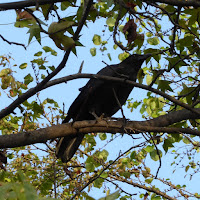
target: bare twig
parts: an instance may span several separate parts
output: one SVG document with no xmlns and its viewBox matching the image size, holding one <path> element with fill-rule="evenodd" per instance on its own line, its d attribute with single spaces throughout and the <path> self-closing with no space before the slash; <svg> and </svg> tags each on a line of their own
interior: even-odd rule
<svg viewBox="0 0 200 200">
<path fill-rule="evenodd" d="M 123 177 L 116 174 L 113 175 L 109 173 L 108 176 L 113 179 L 119 181 L 126 183 L 135 187 L 137 187 L 143 189 L 147 191 L 152 192 L 161 196 L 167 199 L 172 200 L 177 200 L 177 199 L 170 196 L 166 194 L 166 193 L 152 187 L 152 188 L 142 184 L 136 183 L 131 180 L 129 180 Z"/>
<path fill-rule="evenodd" d="M 82 72 L 84 61 L 82 61 L 82 62 L 79 69 L 78 73 L 82 73 Z"/>
<path fill-rule="evenodd" d="M 121 105 L 116 93 L 114 88 L 112 88 L 113 93 L 116 101 L 121 111 L 123 119 L 126 120 L 126 118 L 123 111 L 122 106 L 123 105 Z"/>
<path fill-rule="evenodd" d="M 24 47 L 25 51 L 26 50 L 26 46 L 23 44 L 18 43 L 14 42 L 11 42 L 6 39 L 1 35 L 0 36 L 2 39 L 3 40 L 9 44 L 11 45 L 12 44 L 18 45 Z"/>
<path fill-rule="evenodd" d="M 175 24 L 173 30 L 173 36 L 170 46 L 170 51 L 172 55 L 174 51 L 175 40 L 177 28 L 177 24 L 179 23 L 179 17 L 181 9 L 181 7 L 178 7 L 178 8 L 177 12 L 178 10 L 177 16 L 175 22 Z"/>
</svg>

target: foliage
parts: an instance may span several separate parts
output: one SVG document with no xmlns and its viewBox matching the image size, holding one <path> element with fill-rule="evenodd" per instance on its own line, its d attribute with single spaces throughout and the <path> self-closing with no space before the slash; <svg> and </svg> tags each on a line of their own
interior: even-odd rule
<svg viewBox="0 0 200 200">
<path fill-rule="evenodd" d="M 133 53 L 141 54 L 152 53 L 152 57 L 148 59 L 142 69 L 138 74 L 138 80 L 140 84 L 147 85 L 149 89 L 140 100 L 137 95 L 127 101 L 126 107 L 133 113 L 139 112 L 143 120 L 154 119 L 169 113 L 188 108 L 195 109 L 200 108 L 199 83 L 200 68 L 199 63 L 200 56 L 199 25 L 200 8 L 196 5 L 185 6 L 183 1 L 179 1 L 175 4 L 159 3 L 159 1 L 149 1 L 129 0 L 117 1 L 109 0 L 95 1 L 87 12 L 90 1 L 81 1 L 72 0 L 59 3 L 40 5 L 40 0 L 36 8 L 30 9 L 16 9 L 17 18 L 14 26 L 18 29 L 28 29 L 29 38 L 26 43 L 30 45 L 34 40 L 41 44 L 45 37 L 54 42 L 52 46 L 48 45 L 42 46 L 32 56 L 28 62 L 22 60 L 20 64 L 14 64 L 11 55 L 0 55 L 0 73 L 1 93 L 3 100 L 12 99 L 16 100 L 36 85 L 43 83 L 41 90 L 49 80 L 48 77 L 59 68 L 49 62 L 50 58 L 54 59 L 58 57 L 57 50 L 72 51 L 76 56 L 80 46 L 90 52 L 92 57 L 106 55 L 111 61 L 117 51 L 119 61 L 123 60 Z M 100 189 L 104 193 L 104 197 L 96 196 L 95 199 L 118 199 L 124 200 L 132 198 L 151 199 L 173 199 L 184 198 L 189 199 L 200 198 L 199 191 L 187 191 L 187 181 L 184 185 L 182 181 L 173 183 L 171 177 L 181 168 L 184 173 L 180 175 L 192 178 L 198 175 L 200 170 L 198 158 L 200 144 L 199 137 L 181 132 L 170 132 L 157 131 L 141 132 L 139 138 L 124 132 L 123 139 L 135 141 L 122 152 L 116 148 L 112 148 L 118 156 L 114 157 L 108 146 L 117 140 L 120 147 L 119 133 L 111 136 L 105 133 L 86 134 L 80 150 L 68 164 L 63 163 L 55 157 L 55 147 L 56 141 L 50 141 L 46 144 L 12 148 L 6 153 L 10 163 L 4 166 L 0 155 L 1 164 L 0 185 L 0 199 L 75 199 L 94 199 L 89 193 L 95 188 Z M 53 100 L 46 95 L 45 99 L 41 100 L 39 91 L 31 93 L 37 98 L 24 99 L 22 103 L 17 105 L 19 111 L 10 113 L 0 119 L 0 129 L 2 135 L 16 134 L 25 131 L 33 131 L 39 128 L 55 125 L 61 122 L 65 114 L 56 96 Z M 105 26 L 101 34 L 95 33 L 93 37 L 88 39 L 94 43 L 88 46 L 87 41 L 81 40 L 81 33 L 76 36 L 76 31 L 82 28 L 80 24 L 83 18 L 85 12 L 87 21 L 83 21 L 83 29 L 90 27 L 90 22 L 97 23 L 103 22 Z M 180 128 L 200 131 L 199 120 L 197 116 L 195 119 L 185 119 L 169 125 L 168 128 Z M 168 173 L 163 178 L 159 171 L 164 166 L 166 161 L 170 168 Z M 175 99 L 176 103 L 162 94 L 164 93 Z M 152 88 L 163 93 L 159 95 L 153 92 Z M 23 74 L 23 78 L 19 81 L 17 74 Z M 14 40 L 17 42 L 11 44 L 25 46 Z M 132 130 L 136 134 L 141 130 Z M 160 128 L 164 122 L 160 121 Z"/>
</svg>

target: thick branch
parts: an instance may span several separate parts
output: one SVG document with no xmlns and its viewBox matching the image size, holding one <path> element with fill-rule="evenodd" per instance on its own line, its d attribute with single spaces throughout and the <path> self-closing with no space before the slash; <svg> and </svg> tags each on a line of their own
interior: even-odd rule
<svg viewBox="0 0 200 200">
<path fill-rule="evenodd" d="M 102 132 L 113 133 L 113 134 L 118 133 L 124 133 L 125 130 L 131 134 L 138 134 L 141 132 L 160 132 L 175 133 L 173 134 L 180 133 L 185 133 L 200 136 L 200 131 L 194 130 L 189 128 L 185 128 L 165 127 L 180 121 L 188 119 L 197 119 L 198 117 L 196 114 L 184 109 L 185 110 L 181 110 L 169 113 L 169 114 L 161 116 L 155 119 L 144 121 L 128 121 L 125 126 L 123 120 L 119 121 L 107 121 L 103 120 L 97 122 L 96 120 L 86 121 L 82 121 L 71 123 L 53 126 L 33 131 L 25 132 L 17 134 L 8 135 L 4 135 L 0 136 L 0 148 L 11 148 L 33 144 L 38 143 L 44 143 L 48 140 L 69 135 L 76 135 L 80 133 Z M 200 109 L 196 109 L 199 113 Z"/>
<path fill-rule="evenodd" d="M 36 0 L 38 1 L 34 0 L 28 0 L 26 1 L 19 1 L 15 2 L 5 3 L 0 4 L 0 11 L 6 10 L 17 9 L 21 9 L 32 6 L 36 6 L 40 5 L 49 4 L 53 3 L 67 1 L 65 0 Z"/>
<path fill-rule="evenodd" d="M 181 7 L 186 6 L 190 6 L 199 7 L 200 5 L 200 1 L 198 0 L 180 0 L 182 1 L 178 0 L 141 0 L 144 2 L 148 2 L 146 3 L 150 2 L 154 2 L 153 3 L 157 2 L 159 3 L 163 3 L 176 6 L 183 6 Z"/>
<path fill-rule="evenodd" d="M 32 6 L 42 5 L 47 4 L 60 2 L 67 1 L 65 0 L 36 0 L 38 1 L 32 0 L 28 0 L 30 1 L 21 1 L 8 3 L 4 3 L 0 4 L 0 11 L 5 10 L 16 9 L 20 9 Z M 149 0 L 143 0 L 143 2 L 151 2 L 156 3 L 154 2 L 169 4 L 169 5 L 180 6 L 190 6 L 199 7 L 200 5 L 200 1 L 196 0 L 185 0 L 181 1 L 173 0 L 153 0 L 155 1 Z"/>
</svg>

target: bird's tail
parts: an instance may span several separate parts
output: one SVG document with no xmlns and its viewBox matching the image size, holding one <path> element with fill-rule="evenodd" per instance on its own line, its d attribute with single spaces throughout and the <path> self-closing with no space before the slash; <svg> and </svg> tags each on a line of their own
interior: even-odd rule
<svg viewBox="0 0 200 200">
<path fill-rule="evenodd" d="M 57 143 L 56 152 L 56 156 L 59 158 L 61 158 L 62 162 L 66 163 L 71 160 L 71 159 L 74 155 L 82 141 L 84 137 L 84 134 L 79 133 L 78 136 L 68 136 L 60 138 L 59 142 Z"/>
</svg>

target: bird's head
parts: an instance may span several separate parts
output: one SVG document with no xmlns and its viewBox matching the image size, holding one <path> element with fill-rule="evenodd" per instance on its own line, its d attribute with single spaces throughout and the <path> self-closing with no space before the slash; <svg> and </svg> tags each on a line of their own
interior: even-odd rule
<svg viewBox="0 0 200 200">
<path fill-rule="evenodd" d="M 124 73 L 128 75 L 130 73 L 132 73 L 132 71 L 137 73 L 141 67 L 142 63 L 153 54 L 147 53 L 149 54 L 138 55 L 140 54 L 135 54 L 131 55 L 123 61 L 120 63 L 120 67 L 123 71 Z"/>
<path fill-rule="evenodd" d="M 127 63 L 129 66 L 129 64 L 136 67 L 139 66 L 141 67 L 142 63 L 153 54 L 147 53 L 149 54 L 142 54 L 144 55 L 136 54 L 130 55 L 129 57 L 125 59 L 122 63 Z"/>
</svg>

